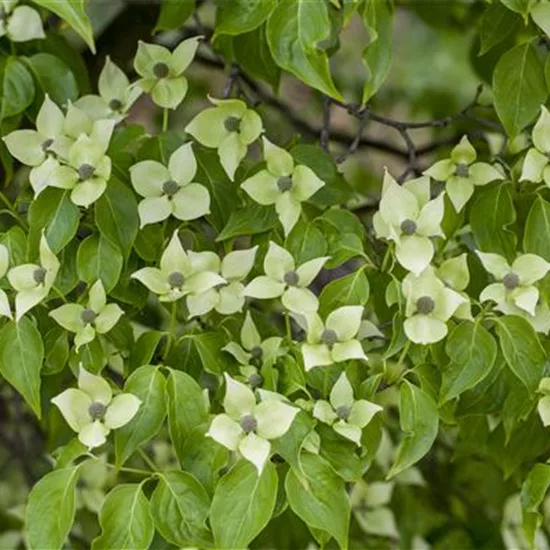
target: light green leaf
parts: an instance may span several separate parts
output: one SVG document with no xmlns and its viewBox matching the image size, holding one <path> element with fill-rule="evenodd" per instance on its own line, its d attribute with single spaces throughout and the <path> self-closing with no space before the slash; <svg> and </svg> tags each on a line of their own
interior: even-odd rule
<svg viewBox="0 0 550 550">
<path fill-rule="evenodd" d="M 256 467 L 247 461 L 241 460 L 235 464 L 232 468 L 221 480 L 216 488 L 210 513 L 210 522 L 214 536 L 216 547 L 229 549 L 246 548 L 253 539 L 260 533 L 270 520 L 275 507 L 277 495 L 278 479 L 275 467 L 270 461 L 266 463 L 260 476 Z"/>
<path fill-rule="evenodd" d="M 521 488 L 521 501 L 523 512 L 523 525 L 524 533 L 531 547 L 534 547 L 534 540 L 536 531 L 541 524 L 543 517 L 539 512 L 539 508 L 543 501 L 550 486 L 550 465 L 537 462 L 530 471 Z"/>
<path fill-rule="evenodd" d="M 550 203 L 544 200 L 541 196 L 538 196 L 533 203 L 526 221 L 523 244 L 524 252 L 535 254 L 550 262 Z"/>
<path fill-rule="evenodd" d="M 267 20 L 271 13 L 275 8 L 277 4 L 277 0 L 234 0 L 230 2 L 225 1 L 219 2 L 216 14 L 216 21 L 214 39 L 222 35 L 229 35 L 233 36 L 242 34 L 254 30 Z"/>
<path fill-rule="evenodd" d="M 508 9 L 513 11 L 523 16 L 525 20 L 526 20 L 530 10 L 535 0 L 500 0 Z"/>
<path fill-rule="evenodd" d="M 326 256 L 327 248 L 327 242 L 322 232 L 317 227 L 314 222 L 308 222 L 300 221 L 293 229 L 288 236 L 286 240 L 285 247 L 292 255 L 296 261 L 297 266 L 315 258 Z"/>
<path fill-rule="evenodd" d="M 129 365 L 129 371 L 132 372 L 145 365 L 151 364 L 153 358 L 156 350 L 163 335 L 163 332 L 150 330 L 140 335 L 133 346 L 130 352 Z"/>
<path fill-rule="evenodd" d="M 334 280 L 324 287 L 319 299 L 320 306 L 319 310 L 322 316 L 327 314 L 341 306 L 354 305 L 363 305 L 368 301 L 370 292 L 369 283 L 363 269 L 358 270 L 343 277 Z"/>
<path fill-rule="evenodd" d="M 68 335 L 66 331 L 60 327 L 54 327 L 45 334 L 44 339 L 44 347 L 46 355 L 42 374 L 46 375 L 53 374 L 62 371 L 68 360 L 69 354 L 69 350 Z"/>
<path fill-rule="evenodd" d="M 178 29 L 182 27 L 183 25 L 192 14 L 195 8 L 195 0 L 180 0 L 176 1 L 170 0 L 164 0 L 161 5 L 159 17 L 152 33 L 156 33 L 161 31 Z"/>
<path fill-rule="evenodd" d="M 1 119 L 7 118 L 21 113 L 31 105 L 35 96 L 35 88 L 32 76 L 24 64 L 16 57 L 10 56 L 5 60 L 3 70 L 1 100 Z"/>
<path fill-rule="evenodd" d="M 80 279 L 90 285 L 94 283 L 98 280 L 101 280 L 107 293 L 111 291 L 116 285 L 119 279 L 122 269 L 124 260 L 118 247 L 101 235 L 94 234 L 88 237 L 80 243 L 77 254 L 77 271 Z"/>
<path fill-rule="evenodd" d="M 116 549 L 121 550 L 147 550 L 153 538 L 155 529 L 150 510 L 150 505 L 142 490 L 142 484 L 121 484 L 110 491 L 105 500 L 99 514 L 99 522 L 102 530 L 101 535 L 92 541 L 92 550 Z"/>
<path fill-rule="evenodd" d="M 75 511 L 75 490 L 80 468 L 76 466 L 55 470 L 47 474 L 35 484 L 29 495 L 25 516 L 25 529 L 30 549 L 34 550 L 53 549 L 59 549 L 63 548 L 73 523 Z"/>
<path fill-rule="evenodd" d="M 41 403 L 40 390 L 41 384 L 40 373 L 44 356 L 44 347 L 40 333 L 28 317 L 23 317 L 19 322 L 9 321 L 0 332 L 0 373 L 22 396 L 37 416 L 41 418 Z"/>
</svg>

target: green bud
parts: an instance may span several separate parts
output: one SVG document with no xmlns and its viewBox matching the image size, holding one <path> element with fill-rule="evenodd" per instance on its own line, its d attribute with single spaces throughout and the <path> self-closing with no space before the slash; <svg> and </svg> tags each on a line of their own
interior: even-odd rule
<svg viewBox="0 0 550 550">
<path fill-rule="evenodd" d="M 427 315 L 433 312 L 435 308 L 435 302 L 431 297 L 427 296 L 422 296 L 416 301 L 417 312 L 421 314 Z"/>
<path fill-rule="evenodd" d="M 121 111 L 123 107 L 123 103 L 118 99 L 114 98 L 115 99 L 110 100 L 109 104 L 109 108 L 113 111 Z"/>
<path fill-rule="evenodd" d="M 163 193 L 170 197 L 174 195 L 179 191 L 180 187 L 177 182 L 173 180 L 169 180 L 165 182 L 164 183 L 162 187 Z"/>
<path fill-rule="evenodd" d="M 252 388 L 256 388 L 261 386 L 263 382 L 263 378 L 261 375 L 257 374 L 253 374 L 248 378 L 248 382 Z"/>
<path fill-rule="evenodd" d="M 417 228 L 417 225 L 415 221 L 408 219 L 406 219 L 401 223 L 400 228 L 404 235 L 412 235 L 416 232 Z"/>
<path fill-rule="evenodd" d="M 47 139 L 42 143 L 41 147 L 44 152 L 47 152 L 51 146 L 54 142 L 54 140 L 52 139 Z"/>
<path fill-rule="evenodd" d="M 180 288 L 184 285 L 185 281 L 185 279 L 184 275 L 180 272 L 175 271 L 175 272 L 170 273 L 168 277 L 168 281 L 171 287 L 174 288 Z"/>
<path fill-rule="evenodd" d="M 292 286 L 297 286 L 299 282 L 299 276 L 297 272 L 293 271 L 288 271 L 284 276 L 284 281 L 287 285 Z"/>
<path fill-rule="evenodd" d="M 94 174 L 95 170 L 94 166 L 86 163 L 81 165 L 78 169 L 78 173 L 80 181 L 85 181 L 91 178 Z"/>
<path fill-rule="evenodd" d="M 511 290 L 513 290 L 519 286 L 519 279 L 518 275 L 512 272 L 510 272 L 504 277 L 502 282 L 506 289 Z"/>
<path fill-rule="evenodd" d="M 349 418 L 350 412 L 350 408 L 347 406 L 343 405 L 336 408 L 335 412 L 338 418 L 345 421 Z"/>
<path fill-rule="evenodd" d="M 291 190 L 293 186 L 293 182 L 292 178 L 288 176 L 283 176 L 285 177 L 280 177 L 277 181 L 277 185 L 279 190 L 283 193 Z"/>
<path fill-rule="evenodd" d="M 104 417 L 106 412 L 106 408 L 104 404 L 100 402 L 96 401 L 92 402 L 88 409 L 88 412 L 92 420 L 102 420 Z"/>
<path fill-rule="evenodd" d="M 239 132 L 240 130 L 241 124 L 241 120 L 238 118 L 234 116 L 229 116 L 231 117 L 226 118 L 224 122 L 224 126 L 227 131 L 230 132 Z"/>
<path fill-rule="evenodd" d="M 253 416 L 249 414 L 250 415 L 245 415 L 241 420 L 240 425 L 244 432 L 248 434 L 249 433 L 253 432 L 257 427 L 257 421 Z"/>
<path fill-rule="evenodd" d="M 38 284 L 40 284 L 44 283 L 47 272 L 46 268 L 41 267 L 36 269 L 33 273 L 33 277 L 34 281 Z"/>
<path fill-rule="evenodd" d="M 337 335 L 335 331 L 330 329 L 325 329 L 322 333 L 320 338 L 322 343 L 328 346 L 329 348 L 333 346 L 337 341 Z"/>
<path fill-rule="evenodd" d="M 467 164 L 463 163 L 458 163 L 456 166 L 456 175 L 459 177 L 463 177 L 465 178 L 469 176 L 469 167 Z"/>
<path fill-rule="evenodd" d="M 165 78 L 168 76 L 169 72 L 169 68 L 166 64 L 162 62 L 157 62 L 153 67 L 153 71 L 154 75 L 158 78 Z"/>
<path fill-rule="evenodd" d="M 82 320 L 85 324 L 89 324 L 93 322 L 97 318 L 97 314 L 93 309 L 89 308 L 85 308 L 82 312 L 81 314 L 81 318 Z"/>
</svg>

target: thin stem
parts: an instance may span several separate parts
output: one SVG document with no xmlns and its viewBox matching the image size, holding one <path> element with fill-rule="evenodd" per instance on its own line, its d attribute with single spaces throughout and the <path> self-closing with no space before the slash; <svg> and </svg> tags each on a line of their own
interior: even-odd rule
<svg viewBox="0 0 550 550">
<path fill-rule="evenodd" d="M 154 473 L 149 471 L 145 470 L 126 467 L 118 467 L 115 465 L 108 462 L 102 462 L 108 467 L 120 471 L 130 473 L 147 476 L 150 477 Z M 90 452 L 85 455 L 97 461 L 101 461 L 101 459 Z"/>
<path fill-rule="evenodd" d="M 285 314 L 285 319 L 286 331 L 287 337 L 290 342 L 292 342 L 292 336 L 290 320 L 290 316 L 288 311 L 286 311 Z"/>
<path fill-rule="evenodd" d="M 138 452 L 143 460 L 149 467 L 154 472 L 156 472 L 158 468 L 157 467 L 156 465 L 152 460 L 142 448 L 138 448 Z"/>
<path fill-rule="evenodd" d="M 163 111 L 162 131 L 163 133 L 168 131 L 169 113 L 168 108 L 164 108 Z"/>
<path fill-rule="evenodd" d="M 175 337 L 176 314 L 177 312 L 177 303 L 175 300 L 172 304 L 170 323 L 168 333 L 168 340 L 165 351 L 163 357 L 165 360 L 171 350 Z"/>
<path fill-rule="evenodd" d="M 402 365 L 405 358 L 409 350 L 411 344 L 412 343 L 408 340 L 403 349 L 399 357 L 398 361 L 398 365 Z"/>
<path fill-rule="evenodd" d="M 64 303 L 68 303 L 67 299 L 63 293 L 54 285 L 53 284 L 52 288 L 57 295 L 62 299 Z"/>
<path fill-rule="evenodd" d="M 15 208 L 15 207 L 11 202 L 5 195 L 4 193 L 0 191 L 0 199 L 7 207 L 11 213 L 11 214 L 20 224 L 27 231 L 28 226 L 24 219 L 20 215 Z"/>
</svg>

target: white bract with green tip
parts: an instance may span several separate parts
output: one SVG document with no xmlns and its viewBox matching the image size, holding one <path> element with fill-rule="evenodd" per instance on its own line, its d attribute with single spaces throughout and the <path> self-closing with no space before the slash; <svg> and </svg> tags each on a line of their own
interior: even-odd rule
<svg viewBox="0 0 550 550">
<path fill-rule="evenodd" d="M 437 278 L 432 267 L 428 268 L 418 276 L 410 272 L 402 282 L 402 290 L 406 301 L 404 331 L 409 340 L 418 344 L 429 344 L 434 343 L 444 338 L 448 332 L 447 322 L 455 313 L 460 306 L 468 302 L 467 298 L 455 291 L 446 287 L 442 281 Z"/>
<path fill-rule="evenodd" d="M 265 206 L 274 205 L 280 221 L 283 226 L 285 235 L 288 235 L 299 219 L 301 211 L 301 203 L 312 197 L 319 190 L 326 184 L 309 167 L 302 165 L 295 165 L 293 158 L 287 151 L 275 145 L 263 137 L 264 155 L 268 168 L 260 171 L 242 183 L 241 186 L 255 202 Z"/>
<path fill-rule="evenodd" d="M 182 246 L 176 229 L 173 234 L 167 247 L 161 256 L 159 268 L 145 267 L 132 274 L 131 278 L 137 279 L 151 291 L 159 296 L 159 300 L 163 302 L 170 302 L 178 300 L 185 296 L 199 294 L 226 282 L 217 272 L 215 266 L 220 260 L 213 252 L 186 252 Z"/>
<path fill-rule="evenodd" d="M 49 247 L 47 240 L 43 233 L 40 241 L 39 252 L 39 264 L 26 264 L 14 267 L 9 270 L 7 274 L 7 278 L 11 285 L 17 292 L 15 300 L 16 317 L 16 321 L 19 321 L 23 315 L 47 297 L 54 283 L 60 267 L 60 263 Z"/>
<path fill-rule="evenodd" d="M 225 282 L 207 290 L 203 293 L 187 296 L 187 306 L 191 317 L 203 315 L 214 309 L 222 315 L 229 315 L 241 311 L 245 304 L 245 288 L 243 281 L 247 277 L 253 266 L 257 250 L 257 246 L 251 249 L 234 251 L 227 254 L 220 263 L 219 257 L 212 253 L 211 262 L 208 269 L 220 274 Z"/>
<path fill-rule="evenodd" d="M 484 186 L 492 181 L 504 179 L 502 173 L 490 164 L 482 162 L 476 162 L 477 154 L 467 137 L 463 136 L 459 144 L 452 149 L 450 158 L 439 161 L 423 173 L 437 180 L 446 182 L 446 191 L 456 211 L 459 213 L 474 193 L 475 186 Z"/>
<path fill-rule="evenodd" d="M 186 126 L 185 131 L 194 137 L 201 144 L 210 148 L 216 148 L 222 165 L 229 178 L 233 180 L 237 167 L 247 154 L 248 146 L 259 138 L 263 130 L 263 124 L 259 115 L 254 111 L 248 108 L 243 101 L 235 99 L 221 100 L 209 97 L 210 101 L 216 106 L 202 111 Z"/>
<path fill-rule="evenodd" d="M 148 44 L 140 40 L 134 62 L 134 67 L 137 73 L 142 77 L 134 84 L 150 95 L 154 103 L 160 107 L 167 109 L 175 109 L 185 98 L 188 88 L 188 82 L 183 73 L 190 65 L 196 53 L 201 37 L 194 37 L 181 42 L 173 52 L 162 46 L 155 44 Z"/>
<path fill-rule="evenodd" d="M 355 400 L 352 387 L 344 371 L 334 385 L 330 393 L 329 401 L 319 400 L 315 403 L 313 410 L 313 416 L 323 422 L 331 426 L 339 434 L 345 438 L 350 440 L 360 446 L 361 444 L 362 430 L 368 424 L 378 412 L 382 411 L 382 407 L 366 400 Z"/>
<path fill-rule="evenodd" d="M 9 266 L 9 253 L 8 248 L 4 245 L 0 243 L 0 279 L 4 278 L 8 270 Z M 4 316 L 10 319 L 13 318 L 10 306 L 8 297 L 5 291 L 0 288 L 0 316 Z"/>
<path fill-rule="evenodd" d="M 142 89 L 137 86 L 132 86 L 126 74 L 107 56 L 104 66 L 100 74 L 98 82 L 98 87 L 99 95 L 86 95 L 80 98 L 75 102 L 75 106 L 83 111 L 95 120 L 100 119 L 113 119 L 118 122 L 124 119 L 129 110 L 142 93 Z"/>
<path fill-rule="evenodd" d="M 211 422 L 207 435 L 231 451 L 238 451 L 243 457 L 254 465 L 260 474 L 271 453 L 271 445 L 269 441 L 283 436 L 289 429 L 299 409 L 284 402 L 284 398 L 267 398 L 257 404 L 254 392 L 245 385 L 233 379 L 226 373 L 226 391 L 223 403 L 225 413 L 217 415 Z M 277 395 L 270 392 L 265 392 L 263 397 Z"/>
<path fill-rule="evenodd" d="M 535 254 L 524 254 L 517 257 L 511 265 L 502 256 L 492 253 L 484 253 L 477 251 L 478 255 L 485 269 L 498 281 L 489 285 L 482 291 L 479 300 L 483 302 L 489 300 L 493 301 L 497 304 L 496 308 L 505 313 L 511 312 L 507 306 L 513 305 L 534 317 L 539 298 L 539 290 L 534 284 L 545 276 L 550 269 L 550 263 Z"/>
<path fill-rule="evenodd" d="M 258 299 L 271 299 L 280 297 L 284 307 L 290 311 L 303 314 L 318 311 L 318 298 L 307 288 L 319 273 L 329 257 L 321 257 L 313 259 L 297 267 L 294 259 L 289 252 L 274 242 L 270 242 L 268 251 L 264 260 L 264 269 L 265 275 L 258 276 L 247 285 L 245 291 L 246 296 Z"/>
<path fill-rule="evenodd" d="M 38 39 L 45 39 L 45 35 L 41 18 L 38 12 L 29 6 L 25 5 L 18 6 L 19 0 L 0 0 L 0 37 L 5 36 L 15 42 L 23 42 Z"/>
<path fill-rule="evenodd" d="M 86 306 L 78 304 L 65 304 L 50 312 L 50 316 L 60 325 L 67 330 L 75 333 L 75 344 L 77 353 L 81 346 L 93 341 L 97 333 L 104 334 L 110 331 L 118 321 L 124 312 L 117 304 L 107 304 L 105 290 L 100 279 L 90 288 L 88 302 Z"/>
<path fill-rule="evenodd" d="M 445 285 L 461 294 L 465 300 L 464 304 L 459 305 L 453 315 L 457 318 L 470 320 L 472 319 L 471 306 L 469 296 L 464 292 L 470 281 L 470 277 L 467 260 L 467 254 L 464 253 L 456 257 L 445 260 L 439 267 L 435 268 L 435 274 Z"/>
<path fill-rule="evenodd" d="M 210 212 L 210 196 L 208 191 L 203 185 L 193 182 L 197 169 L 197 164 L 193 151 L 191 143 L 186 143 L 180 147 L 170 156 L 167 167 L 157 161 L 149 160 L 142 161 L 132 166 L 130 170 L 131 181 L 137 193 L 144 197 L 138 206 L 141 227 L 165 220 L 171 215 L 181 220 L 186 221 L 197 219 Z"/>
<path fill-rule="evenodd" d="M 111 386 L 100 376 L 93 375 L 80 366 L 78 381 L 78 389 L 72 388 L 66 390 L 51 400 L 59 409 L 64 418 L 73 431 L 77 432 L 79 441 L 90 449 L 103 445 L 110 431 L 121 427 L 130 422 L 137 412 L 141 404 L 140 399 L 129 393 L 120 393 L 113 398 Z"/>
<path fill-rule="evenodd" d="M 534 147 L 530 148 L 525 158 L 521 176 L 522 181 L 531 181 L 535 183 L 539 183 L 543 181 L 550 188 L 550 113 L 545 106 L 541 106 L 541 113 L 532 131 L 532 140 Z"/>
<path fill-rule="evenodd" d="M 444 195 L 439 195 L 436 199 L 430 200 L 430 181 L 428 177 L 423 177 L 406 182 L 402 185 L 398 184 L 386 170 L 383 183 L 382 195 L 378 211 L 373 217 L 373 224 L 377 236 L 395 242 L 395 249 L 397 261 L 406 269 L 418 275 L 430 264 L 434 254 L 434 247 L 430 237 L 444 236 L 441 227 L 444 211 Z"/>
<path fill-rule="evenodd" d="M 306 372 L 317 366 L 325 366 L 353 359 L 368 360 L 357 337 L 360 328 L 363 311 L 363 306 L 343 306 L 330 313 L 327 317 L 325 324 L 317 313 L 307 315 L 307 342 L 302 345 L 301 350 Z"/>
</svg>

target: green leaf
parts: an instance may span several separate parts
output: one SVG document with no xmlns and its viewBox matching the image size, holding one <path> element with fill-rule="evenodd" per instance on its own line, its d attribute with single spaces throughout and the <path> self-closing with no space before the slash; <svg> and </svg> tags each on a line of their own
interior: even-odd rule
<svg viewBox="0 0 550 550">
<path fill-rule="evenodd" d="M 395 461 L 386 477 L 391 478 L 418 462 L 430 449 L 437 435 L 438 430 L 439 418 L 436 404 L 432 398 L 420 388 L 406 380 L 401 384 L 399 409 L 400 419 L 400 426 L 404 436 L 398 448 Z"/>
<path fill-rule="evenodd" d="M 307 524 L 310 529 L 325 531 L 335 538 L 340 547 L 344 549 L 348 547 L 348 536 L 350 517 L 350 504 L 344 482 L 334 471 L 327 461 L 319 456 L 304 452 L 301 457 L 301 468 L 299 472 L 293 468 L 288 472 L 285 482 L 285 490 L 291 509 Z"/>
<path fill-rule="evenodd" d="M 60 327 L 54 327 L 44 335 L 44 348 L 46 353 L 43 370 L 42 374 L 47 375 L 54 374 L 62 371 L 68 360 L 69 356 L 69 347 L 67 331 Z"/>
<path fill-rule="evenodd" d="M 110 491 L 105 500 L 99 514 L 99 522 L 102 531 L 100 535 L 92 541 L 92 550 L 119 549 L 137 550 L 148 549 L 153 538 L 155 529 L 150 510 L 150 505 L 142 490 L 142 484 L 121 484 Z"/>
<path fill-rule="evenodd" d="M 370 99 L 379 89 L 387 78 L 391 64 L 391 52 L 393 19 L 392 8 L 390 4 L 387 0 L 366 0 L 362 13 L 363 21 L 368 31 L 370 40 L 363 54 L 363 60 L 368 72 L 368 79 L 364 86 L 363 93 L 363 103 L 367 103 Z"/>
<path fill-rule="evenodd" d="M 64 0 L 62 3 L 57 0 L 33 0 L 35 3 L 48 9 L 66 21 L 85 42 L 89 47 L 91 52 L 95 54 L 95 48 L 93 30 L 91 23 L 84 9 L 84 0 Z"/>
<path fill-rule="evenodd" d="M 530 43 L 524 43 L 513 48 L 501 57 L 495 68 L 493 76 L 493 89 L 495 108 L 500 119 L 508 135 L 515 136 L 540 113 L 540 104 L 544 104 L 548 96 L 548 91 L 544 75 L 543 69 L 534 46 Z"/>
<path fill-rule="evenodd" d="M 368 301 L 370 292 L 369 283 L 363 269 L 359 268 L 358 270 L 338 279 L 332 281 L 324 287 L 319 299 L 320 306 L 319 310 L 322 316 L 326 316 L 330 312 L 339 307 L 349 305 L 363 305 Z"/>
<path fill-rule="evenodd" d="M 35 96 L 35 88 L 32 76 L 22 61 L 15 57 L 11 56 L 6 59 L 3 67 L 2 88 L 1 119 L 7 118 L 21 113 L 31 105 Z"/>
<path fill-rule="evenodd" d="M 215 332 L 204 332 L 196 334 L 187 334 L 181 337 L 177 344 L 168 358 L 168 364 L 178 366 L 178 368 L 184 369 L 192 374 L 199 373 L 204 369 L 212 374 L 220 375 L 227 370 L 229 370 L 231 363 L 227 354 L 220 351 L 227 342 L 225 338 L 221 333 Z"/>
<path fill-rule="evenodd" d="M 41 418 L 41 405 L 40 390 L 41 384 L 40 373 L 44 356 L 44 348 L 41 336 L 39 332 L 27 315 L 18 322 L 10 321 L 0 330 L 0 373 L 22 396 L 37 416 Z"/>
<path fill-rule="evenodd" d="M 9 264 L 12 266 L 25 263 L 26 259 L 27 245 L 27 238 L 25 232 L 18 226 L 14 226 L 0 236 L 0 242 L 8 248 L 9 254 Z"/>
<path fill-rule="evenodd" d="M 245 235 L 253 235 L 266 232 L 272 229 L 278 223 L 278 218 L 275 209 L 270 206 L 263 206 L 256 204 L 249 204 L 243 208 L 239 208 L 231 213 L 228 221 L 215 241 L 223 241 L 232 238 Z"/>
<path fill-rule="evenodd" d="M 222 35 L 229 35 L 233 36 L 242 34 L 254 30 L 265 22 L 269 17 L 277 4 L 277 0 L 232 0 L 231 2 L 223 1 L 218 3 L 216 18 L 215 31 L 213 40 Z"/>
<path fill-rule="evenodd" d="M 513 32 L 517 30 L 521 21 L 513 12 L 505 8 L 500 2 L 495 2 L 487 7 L 481 19 L 480 34 L 480 50 L 478 55 L 483 55 L 495 46 L 504 40 Z"/>
<path fill-rule="evenodd" d="M 471 322 L 467 321 L 462 323 L 453 330 L 447 340 L 445 350 L 450 359 L 450 363 L 443 372 L 443 376 L 441 392 L 441 404 L 457 396 L 466 390 L 475 386 L 489 374 L 495 362 L 497 354 L 497 347 L 494 337 L 478 322 Z"/>
<path fill-rule="evenodd" d="M 116 285 L 119 279 L 122 270 L 124 259 L 119 249 L 108 240 L 101 235 L 93 234 L 80 243 L 77 254 L 77 271 L 80 279 L 90 285 L 94 283 L 98 280 L 101 280 L 107 293 L 111 291 Z"/>
<path fill-rule="evenodd" d="M 497 318 L 497 333 L 499 337 L 502 351 L 506 362 L 513 372 L 523 383 L 529 391 L 534 392 L 537 388 L 544 371 L 546 363 L 546 354 L 534 329 L 528 321 L 518 316 L 509 315 Z"/>
<path fill-rule="evenodd" d="M 297 77 L 310 86 L 335 99 L 342 100 L 342 96 L 336 88 L 331 76 L 327 54 L 318 45 L 331 35 L 331 27 L 327 4 L 323 2 L 312 2 L 308 0 L 282 0 L 277 6 L 271 15 L 267 25 L 267 37 L 271 52 L 277 64 Z"/>
<path fill-rule="evenodd" d="M 246 548 L 253 539 L 260 533 L 270 520 L 275 507 L 277 495 L 278 479 L 275 467 L 270 461 L 266 463 L 260 476 L 256 467 L 247 461 L 241 460 L 235 464 L 229 472 L 223 476 L 216 488 L 213 499 L 210 514 L 210 522 L 214 536 L 216 547 L 229 549 Z"/>
<path fill-rule="evenodd" d="M 46 53 L 39 53 L 28 58 L 27 62 L 39 86 L 42 90 L 44 94 L 48 94 L 52 100 L 60 106 L 66 105 L 68 101 L 75 101 L 79 95 L 79 88 L 74 74 L 64 62 L 56 56 Z"/>
<path fill-rule="evenodd" d="M 508 183 L 503 183 L 483 190 L 472 206 L 470 213 L 470 220 L 471 228 L 480 249 L 485 252 L 491 252 L 503 255 L 510 263 L 515 259 L 517 238 L 514 232 L 507 228 L 516 221 L 516 214 Z"/>
<path fill-rule="evenodd" d="M 210 500 L 203 486 L 190 474 L 174 470 L 160 473 L 158 485 L 151 496 L 150 504 L 155 526 L 164 539 L 179 548 L 194 547 L 212 547 L 211 535 L 206 526 L 210 508 Z"/>
<path fill-rule="evenodd" d="M 531 547 L 534 547 L 534 540 L 536 531 L 542 523 L 543 516 L 539 512 L 539 508 L 543 501 L 550 486 L 550 465 L 537 462 L 530 471 L 521 488 L 521 501 L 523 512 L 523 523 L 524 533 Z"/>
<path fill-rule="evenodd" d="M 160 12 L 157 22 L 153 31 L 155 33 L 162 31 L 180 29 L 192 14 L 195 8 L 195 0 L 163 0 L 161 5 Z"/>
<path fill-rule="evenodd" d="M 166 385 L 164 376 L 160 373 L 158 368 L 148 365 L 139 368 L 131 374 L 124 386 L 124 392 L 131 393 L 139 398 L 142 403 L 134 418 L 126 425 L 115 431 L 115 447 L 116 463 L 118 467 L 122 466 L 140 445 L 152 438 L 161 428 L 166 415 Z"/>
<path fill-rule="evenodd" d="M 150 330 L 140 335 L 131 350 L 129 361 L 129 371 L 132 372 L 140 367 L 151 363 L 159 343 L 163 335 L 163 332 Z"/>
<path fill-rule="evenodd" d="M 139 220 L 137 210 L 137 201 L 132 191 L 116 178 L 111 178 L 105 192 L 98 200 L 95 204 L 95 220 L 101 234 L 114 245 L 120 249 L 125 258 L 127 258 L 137 235 L 139 224 Z"/>
<path fill-rule="evenodd" d="M 48 473 L 34 485 L 29 495 L 25 515 L 25 528 L 30 550 L 54 549 L 62 549 L 73 524 L 75 512 L 75 490 L 80 468 L 76 466 L 55 470 Z"/>
<path fill-rule="evenodd" d="M 323 234 L 316 226 L 314 222 L 306 222 L 301 219 L 288 236 L 285 243 L 285 247 L 293 256 L 298 266 L 312 259 L 327 255 L 327 242 Z"/>
<path fill-rule="evenodd" d="M 524 253 L 532 253 L 543 257 L 545 260 L 550 261 L 550 203 L 544 200 L 542 197 L 538 196 L 533 203 L 526 221 L 523 243 Z"/>
<path fill-rule="evenodd" d="M 526 21 L 527 17 L 533 5 L 536 0 L 500 0 L 502 4 L 503 4 L 510 10 L 514 12 L 518 13 L 523 16 Z"/>
</svg>

